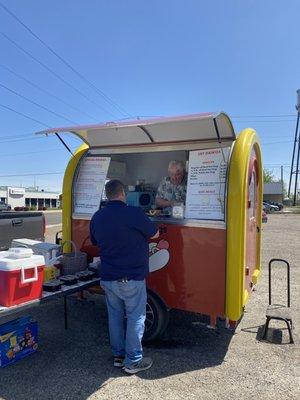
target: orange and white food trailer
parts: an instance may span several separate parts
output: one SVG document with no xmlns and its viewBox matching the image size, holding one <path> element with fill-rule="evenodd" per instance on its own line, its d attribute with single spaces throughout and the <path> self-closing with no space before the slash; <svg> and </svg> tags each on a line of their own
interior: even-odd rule
<svg viewBox="0 0 300 400">
<path fill-rule="evenodd" d="M 172 308 L 204 314 L 210 317 L 210 325 L 214 326 L 218 318 L 226 319 L 229 325 L 234 326 L 240 319 L 250 294 L 260 275 L 260 257 L 262 202 L 262 166 L 260 144 L 256 132 L 252 129 L 245 129 L 236 137 L 231 121 L 225 113 L 207 113 L 184 116 L 152 119 L 53 129 L 42 132 L 47 135 L 54 134 L 73 133 L 84 141 L 70 160 L 65 173 L 63 185 L 63 205 L 62 216 L 63 241 L 74 241 L 78 249 L 84 249 L 92 259 L 98 252 L 89 242 L 89 224 L 93 213 L 106 204 L 102 189 L 108 179 L 121 179 L 128 188 L 127 197 L 129 204 L 142 207 L 147 214 L 155 208 L 155 194 L 160 182 L 168 173 L 168 165 L 171 160 L 180 160 L 186 165 L 187 191 L 184 212 L 179 218 L 163 212 L 153 217 L 160 229 L 160 237 L 149 242 L 150 273 L 147 281 L 148 293 L 147 315 L 145 336 L 149 339 L 157 338 L 165 329 L 168 319 L 168 310 Z M 67 242 L 64 251 L 72 251 Z"/>
</svg>

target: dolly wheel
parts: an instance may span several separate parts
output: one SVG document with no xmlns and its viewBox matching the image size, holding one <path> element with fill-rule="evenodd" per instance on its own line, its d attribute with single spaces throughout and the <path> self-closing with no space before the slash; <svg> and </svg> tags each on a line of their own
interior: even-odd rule
<svg viewBox="0 0 300 400">
<path fill-rule="evenodd" d="M 145 333 L 144 331 L 143 341 L 148 342 L 158 339 L 162 336 L 168 324 L 169 320 L 169 313 L 166 307 L 161 300 L 154 295 L 148 292 L 146 310 Z"/>
</svg>

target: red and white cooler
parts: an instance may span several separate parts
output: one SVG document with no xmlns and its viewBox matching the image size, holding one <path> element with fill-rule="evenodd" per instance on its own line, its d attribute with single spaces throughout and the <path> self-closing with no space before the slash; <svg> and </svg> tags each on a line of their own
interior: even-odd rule
<svg viewBox="0 0 300 400">
<path fill-rule="evenodd" d="M 44 257 L 40 255 L 34 255 L 32 249 L 26 248 L 10 248 L 8 251 L 0 252 L 0 305 L 8 307 L 30 301 L 41 298 L 42 294 L 43 275 L 45 263 Z"/>
</svg>

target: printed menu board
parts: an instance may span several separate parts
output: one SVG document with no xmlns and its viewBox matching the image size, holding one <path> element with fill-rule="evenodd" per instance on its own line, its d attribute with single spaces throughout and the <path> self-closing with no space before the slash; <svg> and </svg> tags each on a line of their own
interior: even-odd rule
<svg viewBox="0 0 300 400">
<path fill-rule="evenodd" d="M 189 164 L 185 218 L 200 219 L 224 220 L 225 206 L 225 191 L 228 161 L 230 152 L 230 148 L 218 148 L 214 149 L 208 149 L 189 152 Z"/>
<path fill-rule="evenodd" d="M 89 156 L 84 158 L 80 165 L 78 174 L 73 193 L 74 203 L 74 213 L 93 214 L 99 209 L 100 202 L 105 183 L 110 162 L 110 157 L 100 157 L 96 156 L 92 157 Z"/>
</svg>

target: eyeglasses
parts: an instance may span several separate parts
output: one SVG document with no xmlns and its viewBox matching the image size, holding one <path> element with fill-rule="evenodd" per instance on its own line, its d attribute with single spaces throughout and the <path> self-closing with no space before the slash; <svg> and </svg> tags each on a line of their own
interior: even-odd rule
<svg viewBox="0 0 300 400">
<path fill-rule="evenodd" d="M 169 175 L 172 177 L 179 177 L 183 175 L 183 172 L 181 171 L 178 171 L 174 172 L 169 172 Z"/>
</svg>

